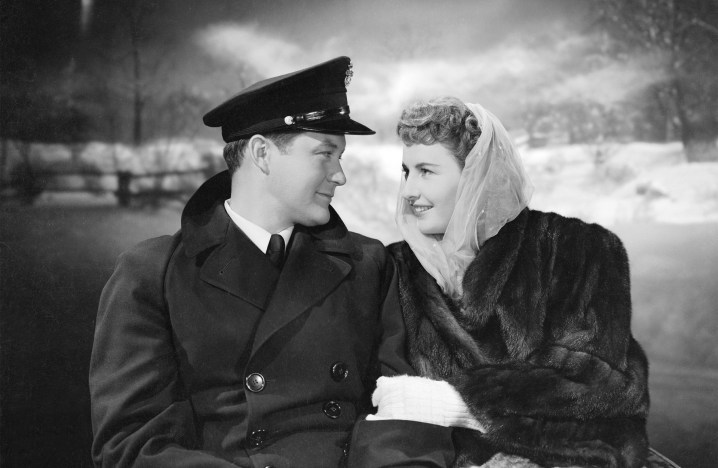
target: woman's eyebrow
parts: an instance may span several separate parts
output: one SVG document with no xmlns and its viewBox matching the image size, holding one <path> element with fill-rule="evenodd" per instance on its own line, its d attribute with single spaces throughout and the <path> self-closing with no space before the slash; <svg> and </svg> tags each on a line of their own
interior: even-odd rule
<svg viewBox="0 0 718 468">
<path fill-rule="evenodd" d="M 418 162 L 420 163 L 416 163 L 413 167 L 418 168 L 428 166 L 432 167 L 436 167 L 440 166 L 439 164 L 424 162 Z M 409 168 L 406 164 L 402 163 L 402 167 L 404 170 L 408 170 Z"/>
</svg>

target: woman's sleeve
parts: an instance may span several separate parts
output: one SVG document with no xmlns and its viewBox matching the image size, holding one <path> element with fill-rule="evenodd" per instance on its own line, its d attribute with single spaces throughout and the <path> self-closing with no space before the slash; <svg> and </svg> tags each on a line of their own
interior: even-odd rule
<svg viewBox="0 0 718 468">
<path fill-rule="evenodd" d="M 514 416 L 580 419 L 645 416 L 648 410 L 647 361 L 644 353 L 630 332 L 631 307 L 628 259 L 620 240 L 613 234 L 595 225 L 589 225 L 584 233 L 559 242 L 552 274 L 546 286 L 551 291 L 542 327 L 545 340 L 525 360 L 518 363 L 479 366 L 469 371 L 453 382 L 474 413 L 483 416 Z"/>
</svg>

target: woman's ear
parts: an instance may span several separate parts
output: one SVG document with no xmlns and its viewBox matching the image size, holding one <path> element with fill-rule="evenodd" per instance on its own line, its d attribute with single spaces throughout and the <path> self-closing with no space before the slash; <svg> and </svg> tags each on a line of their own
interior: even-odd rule
<svg viewBox="0 0 718 468">
<path fill-rule="evenodd" d="M 270 173 L 269 166 L 269 154 L 272 144 L 267 138 L 261 135 L 253 135 L 250 139 L 247 146 L 247 155 L 251 160 L 251 161 L 260 171 L 266 175 Z"/>
</svg>

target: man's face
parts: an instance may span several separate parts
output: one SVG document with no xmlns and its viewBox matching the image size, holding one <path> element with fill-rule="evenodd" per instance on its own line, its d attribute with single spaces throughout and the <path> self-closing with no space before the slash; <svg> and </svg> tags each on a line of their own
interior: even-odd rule
<svg viewBox="0 0 718 468">
<path fill-rule="evenodd" d="M 341 166 L 340 160 L 346 146 L 345 136 L 310 132 L 305 132 L 293 139 L 283 153 L 273 143 L 269 160 L 268 195 L 272 200 L 277 218 L 285 227 L 295 224 L 310 226 L 322 225 L 328 222 L 330 216 L 328 208 L 337 187 L 345 184 L 346 178 Z"/>
</svg>

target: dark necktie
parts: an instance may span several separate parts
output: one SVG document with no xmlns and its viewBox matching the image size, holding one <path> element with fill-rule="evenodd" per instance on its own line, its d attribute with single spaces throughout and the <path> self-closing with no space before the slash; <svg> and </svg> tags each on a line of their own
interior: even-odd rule
<svg viewBox="0 0 718 468">
<path fill-rule="evenodd" d="M 284 240 L 282 236 L 278 234 L 272 234 L 270 240 L 268 248 L 266 253 L 273 265 L 279 268 L 282 264 L 284 256 L 284 252 L 285 246 Z"/>
</svg>

